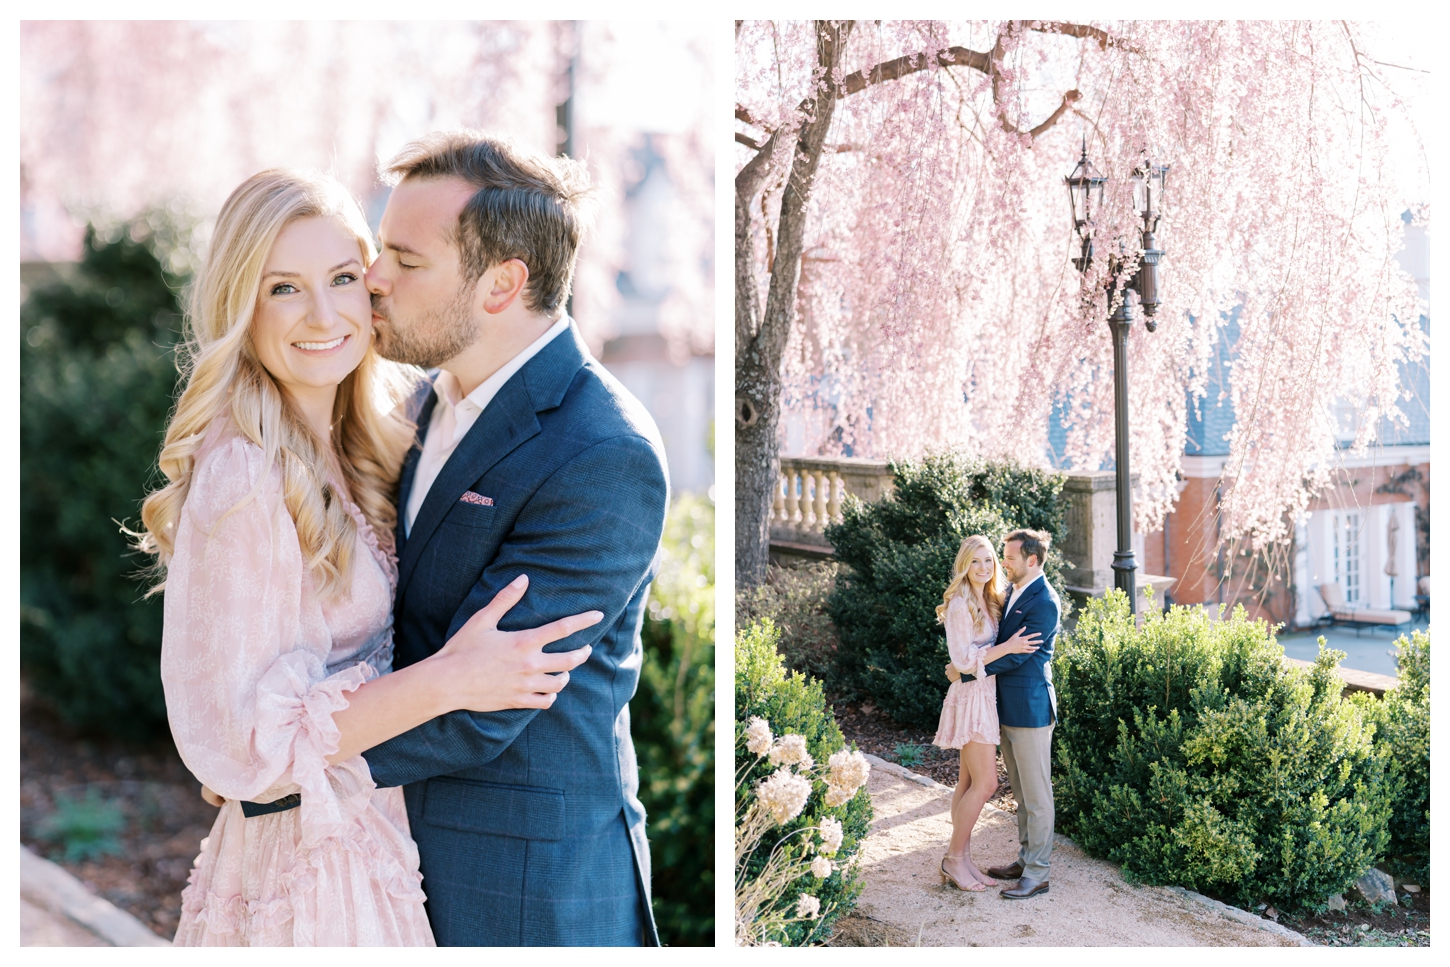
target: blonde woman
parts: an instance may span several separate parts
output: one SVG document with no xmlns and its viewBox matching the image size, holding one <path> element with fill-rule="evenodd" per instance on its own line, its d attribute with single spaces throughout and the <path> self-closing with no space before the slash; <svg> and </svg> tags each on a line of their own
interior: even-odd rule
<svg viewBox="0 0 1450 967">
<path fill-rule="evenodd" d="M 418 372 L 382 360 L 374 353 L 371 302 L 362 278 L 375 253 L 361 208 L 340 184 L 325 176 L 273 169 L 249 178 L 225 201 L 189 305 L 184 384 L 159 459 L 169 483 L 145 499 L 139 541 L 164 573 L 165 608 L 161 670 L 172 733 L 184 761 L 222 808 L 184 890 L 177 945 L 433 945 L 401 788 L 376 788 L 360 752 L 447 711 L 548 707 L 590 649 L 544 655 L 542 646 L 600 620 L 595 611 L 515 634 L 497 630 L 498 619 L 526 592 L 522 576 L 474 616 L 436 655 L 392 673 L 395 482 L 414 433 L 402 410 Z"/>
<path fill-rule="evenodd" d="M 993 546 L 985 536 L 975 535 L 965 538 L 955 559 L 952 578 L 935 613 L 945 628 L 951 662 L 945 670 L 952 681 L 945 699 L 934 745 L 960 750 L 959 778 L 951 798 L 952 838 L 941 864 L 942 881 L 962 890 L 977 892 L 997 883 L 977 867 L 970 855 L 971 833 L 984 805 L 996 791 L 996 749 L 999 739 L 995 680 L 984 672 L 985 665 L 1005 655 L 1037 651 L 1036 636 L 1020 631 L 1001 644 L 994 644 L 1004 605 L 1004 582 Z M 975 675 L 974 680 L 960 680 L 962 674 Z"/>
</svg>

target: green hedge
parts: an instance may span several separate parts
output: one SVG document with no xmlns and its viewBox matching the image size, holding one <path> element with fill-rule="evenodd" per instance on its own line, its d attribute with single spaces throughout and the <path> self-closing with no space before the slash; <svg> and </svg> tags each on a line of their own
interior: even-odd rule
<svg viewBox="0 0 1450 967">
<path fill-rule="evenodd" d="M 1375 742 L 1377 701 L 1366 694 L 1345 700 L 1335 668 L 1344 654 L 1324 649 L 1312 671 L 1287 666 L 1267 624 L 1249 620 L 1241 607 L 1227 617 L 1209 615 L 1200 607 L 1175 607 L 1166 614 L 1151 613 L 1136 628 L 1124 594 L 1091 601 L 1053 660 L 1061 720 L 1055 732 L 1054 786 L 1058 827 L 1091 854 L 1121 864 L 1125 874 L 1144 882 L 1177 884 L 1242 904 L 1265 900 L 1283 908 L 1313 907 L 1342 890 L 1385 854 L 1391 808 L 1402 784 L 1387 771 Z"/>
<path fill-rule="evenodd" d="M 1380 732 L 1377 739 L 1391 775 L 1403 784 L 1401 792 L 1394 799 L 1389 825 L 1390 840 L 1387 848 L 1390 868 L 1422 885 L 1428 885 L 1430 873 L 1430 635 L 1416 630 L 1412 636 L 1397 639 L 1398 686 L 1386 693 L 1384 701 L 1378 704 Z"/>
<path fill-rule="evenodd" d="M 735 650 L 735 762 L 737 785 L 735 814 L 737 823 L 745 816 L 742 802 L 746 791 L 774 769 L 764 759 L 744 771 L 757 757 L 746 749 L 745 723 L 754 715 L 766 719 L 774 735 L 802 734 L 816 763 L 825 764 L 831 755 L 847 746 L 818 680 L 787 670 L 777 649 L 778 633 L 769 620 L 738 631 Z M 832 857 L 837 867 L 825 881 L 797 880 L 781 898 L 791 905 L 805 891 L 820 899 L 823 917 L 820 923 L 791 923 L 787 928 L 791 945 L 800 944 L 814 928 L 814 943 L 830 938 L 833 921 L 854 907 L 863 885 L 856 865 L 852 861 L 869 829 L 873 814 L 868 792 L 864 786 L 849 802 L 837 807 L 825 807 L 823 788 L 816 789 L 799 816 L 765 836 L 749 862 L 749 873 L 759 874 L 775 845 L 800 828 L 818 825 L 823 818 L 834 817 L 841 821 L 845 833 L 841 850 Z"/>
<path fill-rule="evenodd" d="M 1064 480 L 1062 475 L 1005 463 L 992 463 L 946 454 L 894 465 L 895 491 L 889 498 L 870 504 L 849 498 L 843 510 L 843 522 L 827 528 L 826 535 L 844 565 L 826 606 L 839 634 L 839 647 L 828 683 L 845 694 L 870 695 L 878 707 L 903 724 L 935 728 L 948 684 L 941 671 L 949 658 L 943 629 L 935 615 L 963 538 L 982 533 L 998 544 L 1005 533 L 1019 527 L 1046 530 L 1055 542 L 1044 565 L 1048 579 L 1068 606 L 1061 575 L 1062 559 L 1058 547 L 1065 530 L 1059 497 Z"/>
<path fill-rule="evenodd" d="M 714 505 L 705 498 L 686 494 L 673 503 L 664 533 L 665 561 L 652 587 L 643 631 L 644 659 L 639 688 L 629 707 L 641 779 L 640 798 L 646 809 L 653 871 L 653 905 L 662 943 L 674 946 L 712 946 L 714 942 L 714 769 L 715 760 L 714 577 Z"/>
<path fill-rule="evenodd" d="M 54 283 L 32 292 L 21 308 L 20 346 L 21 504 L 21 663 L 35 687 L 73 724 L 137 738 L 165 731 L 165 708 L 159 676 L 161 599 L 141 600 L 144 587 L 133 575 L 148 562 L 131 553 L 119 522 L 137 522 L 141 497 L 159 477 L 155 462 L 178 377 L 172 351 L 182 326 L 177 296 L 184 279 L 163 272 L 165 234 L 141 219 L 102 237 L 88 227 L 82 261 Z"/>
<path fill-rule="evenodd" d="M 765 581 L 755 587 L 736 591 L 736 627 L 743 628 L 769 619 L 779 633 L 778 648 L 786 667 L 811 677 L 825 679 L 833 672 L 838 644 L 836 629 L 825 610 L 841 566 L 832 560 L 791 567 L 769 566 Z"/>
</svg>

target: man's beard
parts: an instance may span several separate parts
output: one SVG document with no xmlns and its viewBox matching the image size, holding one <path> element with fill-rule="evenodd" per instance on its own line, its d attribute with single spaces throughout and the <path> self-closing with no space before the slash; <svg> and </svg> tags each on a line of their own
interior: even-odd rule
<svg viewBox="0 0 1450 967">
<path fill-rule="evenodd" d="M 472 318 L 469 293 L 461 289 L 452 302 L 427 312 L 418 319 L 400 326 L 383 308 L 377 295 L 372 295 L 373 311 L 384 320 L 385 325 L 377 326 L 377 351 L 385 358 L 401 363 L 415 365 L 425 369 L 434 368 L 455 357 L 475 343 L 479 334 Z"/>
</svg>

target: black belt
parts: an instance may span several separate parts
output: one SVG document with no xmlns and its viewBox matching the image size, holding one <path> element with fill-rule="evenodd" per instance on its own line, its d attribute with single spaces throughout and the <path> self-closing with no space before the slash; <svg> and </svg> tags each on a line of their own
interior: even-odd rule
<svg viewBox="0 0 1450 967">
<path fill-rule="evenodd" d="M 241 807 L 244 817 L 250 818 L 289 810 L 300 806 L 301 797 L 300 792 L 288 795 L 267 803 L 260 803 L 245 801 L 240 802 Z"/>
</svg>

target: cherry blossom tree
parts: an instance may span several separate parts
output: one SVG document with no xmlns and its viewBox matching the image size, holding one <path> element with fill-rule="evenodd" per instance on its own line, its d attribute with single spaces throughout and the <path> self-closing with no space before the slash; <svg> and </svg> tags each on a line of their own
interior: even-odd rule
<svg viewBox="0 0 1450 967">
<path fill-rule="evenodd" d="M 1407 209 L 1428 220 L 1428 167 L 1403 95 L 1422 75 L 1376 59 L 1374 26 L 1325 21 L 925 22 L 737 22 L 736 132 L 737 580 L 748 585 L 763 577 L 783 411 L 801 416 L 810 452 L 899 458 L 956 446 L 984 456 L 1042 463 L 1053 411 L 1066 424 L 1069 465 L 1094 470 L 1113 457 L 1113 393 L 1106 254 L 1120 250 L 1130 272 L 1140 254 L 1129 175 L 1146 154 L 1171 167 L 1159 246 L 1166 250 L 1157 332 L 1135 327 L 1130 340 L 1132 467 L 1142 480 L 1134 505 L 1139 528 L 1154 529 L 1173 505 L 1190 409 L 1210 401 L 1209 364 L 1236 311 L 1230 398 L 1236 418 L 1222 481 L 1221 532 L 1260 551 L 1283 539 L 1294 517 L 1329 482 L 1335 447 L 1335 401 L 1348 401 L 1359 415 L 1356 447 L 1369 445 L 1382 417 L 1398 420 L 1398 366 L 1428 351 L 1416 287 L 1396 263 Z M 1084 150 L 1108 180 L 1104 205 L 1094 216 L 1096 260 L 1084 278 L 1071 263 L 1077 249 L 1063 180 Z"/>
</svg>

